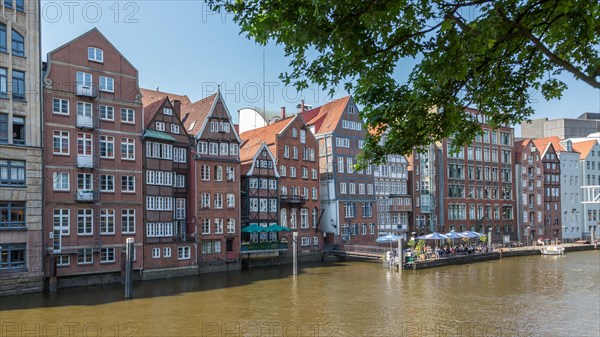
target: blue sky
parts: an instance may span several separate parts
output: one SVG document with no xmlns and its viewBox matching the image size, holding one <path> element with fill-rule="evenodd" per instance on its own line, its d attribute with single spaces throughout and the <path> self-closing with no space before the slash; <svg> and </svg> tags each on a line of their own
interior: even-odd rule
<svg viewBox="0 0 600 337">
<path fill-rule="evenodd" d="M 239 28 L 229 15 L 211 12 L 203 1 L 190 0 L 186 1 L 149 0 L 137 1 L 51 1 L 43 0 L 41 4 L 42 10 L 42 52 L 44 61 L 46 53 L 94 27 L 98 28 L 138 69 L 141 87 L 189 95 L 193 101 L 202 98 L 212 93 L 220 85 L 230 112 L 235 116 L 237 110 L 246 107 L 262 108 L 264 104 L 268 110 L 278 111 L 282 105 L 292 112 L 301 99 L 316 106 L 332 100 L 327 94 L 314 86 L 300 93 L 291 87 L 287 88 L 277 79 L 280 73 L 288 70 L 288 61 L 284 56 L 282 47 L 273 45 L 262 47 L 239 34 Z M 579 81 L 565 75 L 569 87 L 561 100 L 546 101 L 538 94 L 532 104 L 537 113 L 531 118 L 574 118 L 585 112 L 600 112 L 600 92 Z M 266 90 L 263 90 L 263 52 L 266 60 L 265 74 Z M 340 89 L 334 98 L 342 97 L 347 93 Z M 517 136 L 521 132 L 517 126 Z"/>
</svg>

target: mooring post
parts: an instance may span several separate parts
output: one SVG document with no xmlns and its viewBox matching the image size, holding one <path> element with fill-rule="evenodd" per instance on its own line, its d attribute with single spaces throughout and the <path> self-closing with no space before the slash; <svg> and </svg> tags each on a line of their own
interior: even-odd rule
<svg viewBox="0 0 600 337">
<path fill-rule="evenodd" d="M 398 240 L 398 251 L 397 255 L 399 260 L 398 261 L 399 265 L 399 269 L 402 270 L 403 268 L 403 252 L 402 241 L 402 237 L 399 237 Z"/>
<path fill-rule="evenodd" d="M 293 232 L 293 240 L 292 238 L 293 244 L 293 275 L 297 275 L 298 262 L 297 249 L 297 244 L 298 232 Z"/>
<path fill-rule="evenodd" d="M 134 252 L 134 238 L 127 238 L 126 243 L 126 262 L 125 285 L 125 299 L 129 299 L 133 297 L 132 290 L 133 262 Z"/>
</svg>

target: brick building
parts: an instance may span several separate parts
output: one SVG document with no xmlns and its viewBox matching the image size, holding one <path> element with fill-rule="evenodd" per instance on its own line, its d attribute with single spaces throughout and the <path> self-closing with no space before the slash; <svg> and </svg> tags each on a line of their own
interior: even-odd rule
<svg viewBox="0 0 600 337">
<path fill-rule="evenodd" d="M 51 282 L 51 288 L 62 286 L 120 281 L 126 238 L 135 238 L 135 270 L 142 266 L 143 256 L 141 246 L 143 236 L 142 161 L 142 145 L 140 139 L 143 123 L 137 70 L 97 29 L 93 29 L 49 53 L 44 82 L 44 143 L 48 144 L 44 157 L 46 179 L 44 183 L 44 238 L 53 237 L 45 245 L 45 271 Z"/>
<path fill-rule="evenodd" d="M 358 109 L 351 97 L 347 96 L 324 105 L 307 111 L 302 107 L 300 114 L 319 143 L 319 154 L 321 205 L 323 212 L 321 223 L 321 229 L 327 233 L 326 239 L 329 243 L 372 244 L 376 238 L 375 224 L 377 220 L 377 212 L 372 167 L 359 171 L 354 170 L 355 159 L 362 149 L 366 131 L 361 120 Z"/>
<path fill-rule="evenodd" d="M 287 241 L 291 242 L 293 232 L 298 232 L 298 240 L 299 252 L 304 254 L 321 249 L 323 239 L 319 195 L 319 186 L 318 173 L 319 169 L 317 140 L 308 129 L 300 115 L 286 117 L 283 109 L 281 120 L 270 125 L 245 132 L 240 135 L 244 142 L 244 146 L 255 146 L 262 143 L 267 145 L 276 158 L 276 163 L 279 176 L 279 225 L 292 229 L 287 235 Z M 291 245 L 287 248 L 291 252 Z"/>
<path fill-rule="evenodd" d="M 240 191 L 240 169 L 239 146 L 241 141 L 233 125 L 231 116 L 220 93 L 220 91 L 210 96 L 188 105 L 182 105 L 182 120 L 188 133 L 194 137 L 196 148 L 190 168 L 191 182 L 189 218 L 195 223 L 198 244 L 197 261 L 200 272 L 235 270 L 240 268 Z"/>
<path fill-rule="evenodd" d="M 42 140 L 41 133 L 40 26 L 40 0 L 0 1 L 1 16 L 0 21 L 0 295 L 39 291 L 43 288 L 42 205 Z"/>
<path fill-rule="evenodd" d="M 492 238 L 494 242 L 517 240 L 517 232 L 515 215 L 516 209 L 514 178 L 514 157 L 513 128 L 504 127 L 493 129 L 486 124 L 484 117 L 475 110 L 468 109 L 480 122 L 482 133 L 475 138 L 472 144 L 453 151 L 452 140 L 447 139 L 414 152 L 410 159 L 413 179 L 414 210 L 413 227 L 411 231 L 422 234 L 434 231 L 445 233 L 454 230 L 458 232 L 468 230 L 486 233 L 491 228 L 493 232 Z"/>
<path fill-rule="evenodd" d="M 284 236 L 278 232 L 267 232 L 266 229 L 273 225 L 277 225 L 279 210 L 278 185 L 279 175 L 277 171 L 275 158 L 265 143 L 254 144 L 240 147 L 241 173 L 241 189 L 242 193 L 241 206 L 241 221 L 242 259 L 247 259 L 257 256 L 263 257 L 267 255 L 278 256 L 281 251 L 287 250 L 287 240 L 283 240 Z M 261 227 L 266 231 L 260 232 L 246 232 L 244 228 L 253 228 L 257 226 Z M 267 252 L 273 254 L 265 254 Z"/>
<path fill-rule="evenodd" d="M 169 96 L 144 106 L 144 121 L 145 127 L 142 137 L 144 178 L 142 191 L 145 198 L 144 227 L 144 276 L 151 277 L 153 269 L 170 273 L 170 269 L 177 268 L 179 273 L 184 273 L 181 267 L 192 267 L 187 270 L 188 275 L 195 273 L 196 253 L 194 243 L 195 228 L 192 223 L 187 222 L 189 175 L 189 168 L 191 140 L 180 119 L 180 110 L 181 104 L 178 100 L 171 103 Z"/>
<path fill-rule="evenodd" d="M 521 200 L 523 227 L 522 231 L 526 234 L 525 240 L 530 243 L 539 240 L 546 240 L 561 239 L 561 222 L 560 163 L 555 147 L 549 138 L 527 139 L 516 142 L 515 156 L 520 177 L 519 191 L 522 195 Z"/>
</svg>

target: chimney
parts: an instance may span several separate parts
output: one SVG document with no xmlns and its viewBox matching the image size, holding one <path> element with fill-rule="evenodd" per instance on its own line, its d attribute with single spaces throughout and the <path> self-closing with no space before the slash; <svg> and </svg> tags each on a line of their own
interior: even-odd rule
<svg viewBox="0 0 600 337">
<path fill-rule="evenodd" d="M 286 118 L 286 109 L 285 107 L 281 107 L 281 118 L 284 119 Z"/>
<path fill-rule="evenodd" d="M 305 105 L 304 100 L 301 100 L 301 108 L 300 112 L 304 112 L 305 110 Z"/>
<path fill-rule="evenodd" d="M 174 109 L 178 116 L 181 118 L 180 111 L 181 113 L 181 101 L 179 100 L 173 100 L 173 103 Z"/>
</svg>

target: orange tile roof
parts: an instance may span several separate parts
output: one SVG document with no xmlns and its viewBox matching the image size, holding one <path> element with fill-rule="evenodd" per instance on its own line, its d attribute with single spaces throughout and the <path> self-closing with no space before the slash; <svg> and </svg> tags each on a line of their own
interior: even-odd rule
<svg viewBox="0 0 600 337">
<path fill-rule="evenodd" d="M 572 145 L 574 150 L 580 153 L 580 158 L 581 160 L 586 159 L 590 152 L 597 142 L 594 138 L 590 140 L 585 141 L 574 143 L 576 142 L 572 143 Z"/>
<path fill-rule="evenodd" d="M 253 146 L 257 144 L 266 143 L 269 147 L 275 144 L 276 135 L 280 133 L 296 116 L 290 116 L 290 117 L 264 127 L 258 128 L 244 132 L 240 136 L 243 142 L 243 146 Z M 274 150 L 270 148 L 271 152 Z"/>
<path fill-rule="evenodd" d="M 140 89 L 142 96 L 142 103 L 144 107 L 156 101 L 168 96 L 174 100 L 179 100 L 183 106 L 191 104 L 190 98 L 186 95 L 181 95 L 154 90 L 142 88 Z"/>
<path fill-rule="evenodd" d="M 242 146 L 240 149 L 240 161 L 243 165 L 247 162 L 251 162 L 254 158 L 256 154 L 262 146 L 263 143 L 257 143 L 257 144 Z"/>
<path fill-rule="evenodd" d="M 531 140 L 532 139 L 526 138 L 528 139 L 523 139 L 515 142 L 515 157 L 518 163 L 520 161 L 521 155 L 523 151 L 527 146 Z"/>
<path fill-rule="evenodd" d="M 556 148 L 554 147 L 550 138 L 552 137 L 547 137 L 545 138 L 532 139 L 532 141 L 534 145 L 540 153 L 541 156 L 543 157 L 550 147 L 551 145 L 555 151 L 556 153 Z"/>
<path fill-rule="evenodd" d="M 181 110 L 181 118 L 184 125 L 189 134 L 195 136 L 200 130 L 204 122 L 211 110 L 219 94 L 217 93 L 211 95 L 198 101 L 188 105 L 182 105 Z"/>
<path fill-rule="evenodd" d="M 302 117 L 307 125 L 315 125 L 315 133 L 319 134 L 331 132 L 335 130 L 350 99 L 350 95 L 345 97 L 341 98 L 314 109 L 299 113 Z"/>
</svg>

